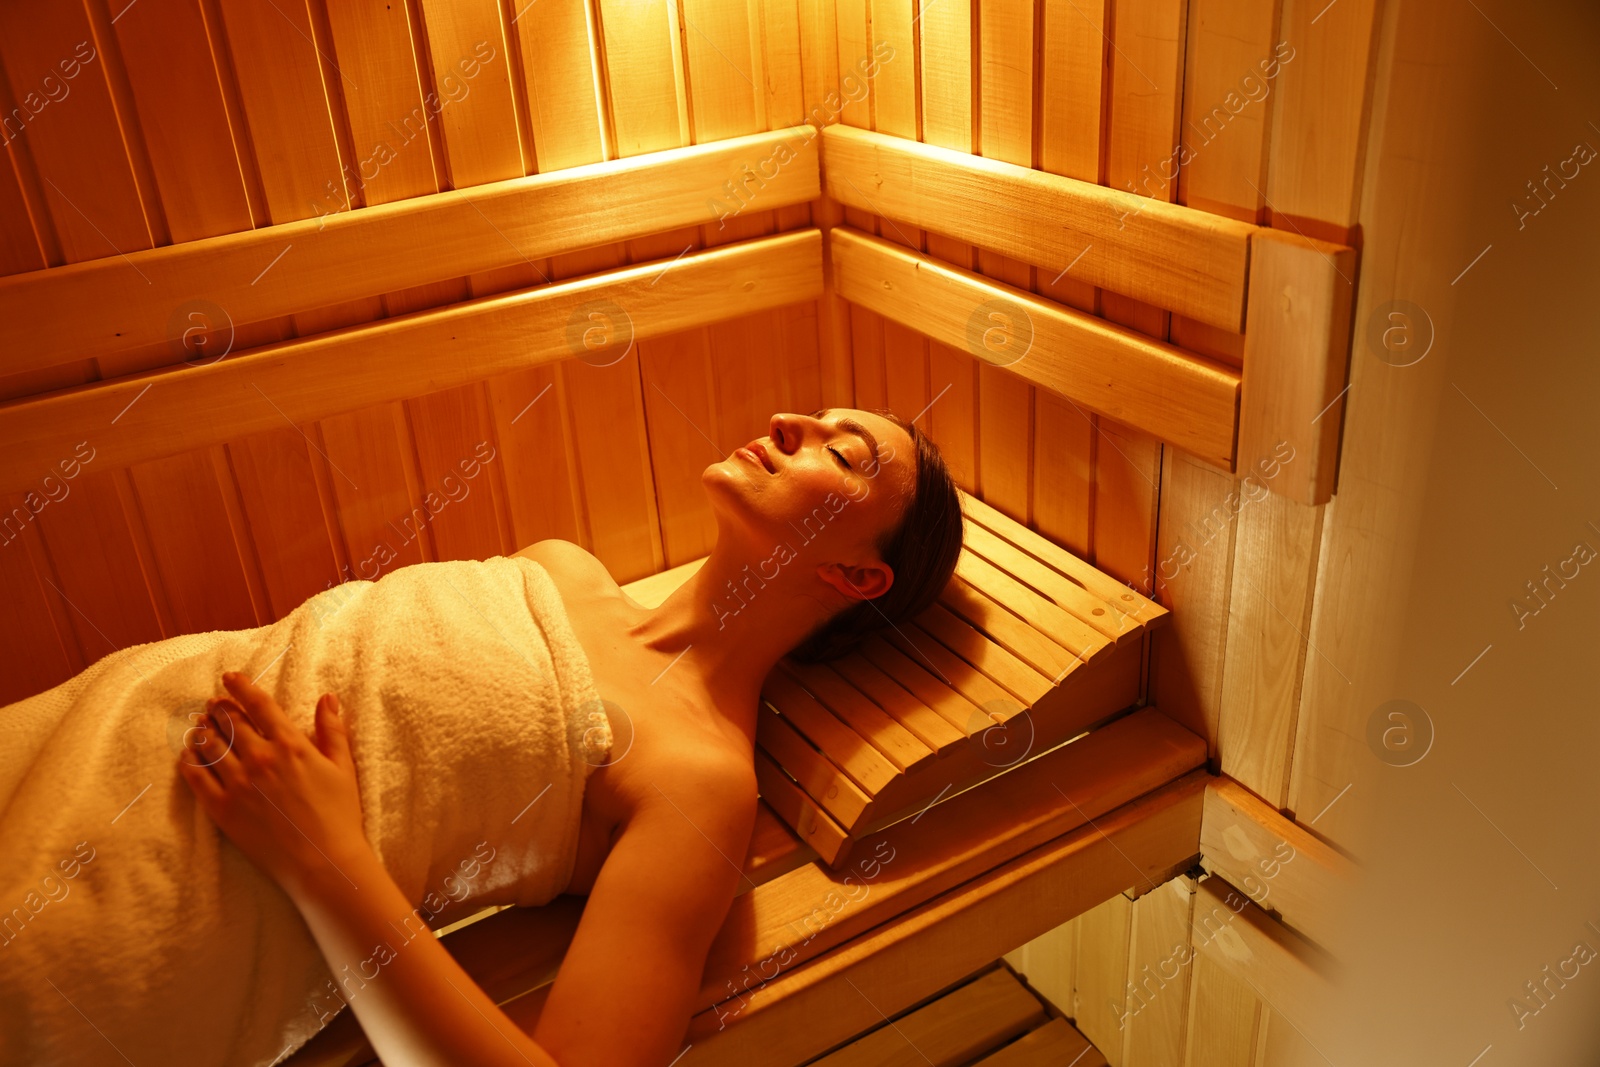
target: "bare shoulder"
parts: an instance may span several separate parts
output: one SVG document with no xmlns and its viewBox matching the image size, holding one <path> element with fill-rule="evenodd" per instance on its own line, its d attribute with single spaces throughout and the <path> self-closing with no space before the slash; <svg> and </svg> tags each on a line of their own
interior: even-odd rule
<svg viewBox="0 0 1600 1067">
<path fill-rule="evenodd" d="M 514 553 L 515 557 L 531 559 L 545 567 L 559 584 L 579 584 L 593 591 L 609 592 L 619 588 L 609 571 L 599 559 L 577 544 L 563 539 L 549 538 L 537 542 Z"/>
</svg>

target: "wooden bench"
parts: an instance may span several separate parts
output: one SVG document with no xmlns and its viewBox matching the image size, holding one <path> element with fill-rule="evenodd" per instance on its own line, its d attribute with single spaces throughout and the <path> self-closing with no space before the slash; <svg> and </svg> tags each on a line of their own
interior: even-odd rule
<svg viewBox="0 0 1600 1067">
<path fill-rule="evenodd" d="M 740 891 L 709 954 L 682 1064 L 803 1063 L 961 979 L 1010 950 L 1123 890 L 1145 891 L 1198 861 L 1205 784 L 1205 742 L 1152 707 L 1138 708 L 1144 632 L 1167 615 L 1162 608 L 978 501 L 963 497 L 969 521 L 961 565 L 939 605 L 842 662 L 777 670 L 766 692 L 757 759 L 763 797 Z M 561 896 L 542 908 L 502 910 L 445 934 L 443 943 L 519 1025 L 531 1030 L 581 915 L 583 898 Z M 288 1062 L 297 1066 L 369 1063 L 372 1052 L 347 1011 Z M 658 603 L 697 566 L 691 563 L 626 587 L 642 603 Z M 982 737 L 998 728 L 1019 749 L 994 757 Z"/>
</svg>

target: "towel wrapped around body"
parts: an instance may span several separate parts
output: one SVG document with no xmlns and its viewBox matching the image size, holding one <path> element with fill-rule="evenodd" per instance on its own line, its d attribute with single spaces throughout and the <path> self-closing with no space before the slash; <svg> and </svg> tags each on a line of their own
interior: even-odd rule
<svg viewBox="0 0 1600 1067">
<path fill-rule="evenodd" d="M 319 694 L 336 692 L 351 736 L 367 838 L 401 890 L 427 920 L 450 901 L 451 918 L 489 904 L 541 905 L 564 891 L 574 868 L 585 782 L 609 751 L 612 732 L 556 585 L 542 566 L 524 557 L 425 563 L 327 589 L 267 627 L 181 636 L 114 652 L 49 691 L 0 709 L 0 1063 L 259 1065 L 274 1063 L 308 1040 L 376 974 L 384 956 L 333 975 L 291 901 L 213 825 L 175 769 L 184 736 L 230 669 L 254 678 L 308 732 Z M 386 946 L 402 952 L 409 933 L 429 936 L 416 922 Z"/>
</svg>

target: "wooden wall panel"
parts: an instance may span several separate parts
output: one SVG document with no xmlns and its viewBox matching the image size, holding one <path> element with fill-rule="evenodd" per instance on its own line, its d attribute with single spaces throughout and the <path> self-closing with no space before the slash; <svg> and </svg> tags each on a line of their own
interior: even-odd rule
<svg viewBox="0 0 1600 1067">
<path fill-rule="evenodd" d="M 439 112 L 448 165 L 449 187 L 459 189 L 530 173 L 521 151 L 515 100 L 511 83 L 508 49 L 502 32 L 500 6 L 493 0 L 419 0 L 427 35 L 434 88 L 442 103 Z"/>
<path fill-rule="evenodd" d="M 249 530 L 260 563 L 269 620 L 280 618 L 309 597 L 343 581 L 333 546 L 334 538 L 326 522 L 313 467 L 313 447 L 300 428 L 291 425 L 229 442 L 226 447 Z"/>
<path fill-rule="evenodd" d="M 1278 98 L 1273 112 L 1268 180 L 1265 198 L 1275 226 L 1299 230 L 1314 238 L 1349 243 L 1359 204 L 1366 131 L 1372 97 L 1377 34 L 1377 0 L 1362 0 L 1328 9 L 1318 0 L 1283 0 L 1281 36 L 1291 47 L 1278 78 Z"/>
<path fill-rule="evenodd" d="M 254 568 L 254 548 L 237 543 L 244 530 L 236 530 L 224 493 L 232 493 L 231 475 L 225 488 L 220 484 L 212 450 L 207 448 L 135 465 L 128 470 L 154 555 L 155 577 L 165 590 L 172 614 L 173 633 L 187 633 L 248 628 L 268 620 L 258 615 L 252 594 L 254 574 L 247 576 L 245 559 Z"/>
<path fill-rule="evenodd" d="M 123 134 L 108 81 L 107 66 L 84 9 L 79 5 L 55 4 L 36 8 L 0 4 L 0 50 L 12 98 L 28 121 L 19 121 L 17 111 L 8 112 L 7 138 L 22 137 L 40 175 L 44 200 L 62 256 L 69 263 L 151 247 L 154 241 L 133 167 L 123 147 Z"/>
<path fill-rule="evenodd" d="M 1079 930 L 1076 949 L 1075 994 L 1075 1025 L 1105 1056 L 1111 1067 L 1125 1067 L 1122 1020 L 1126 1011 L 1134 903 L 1120 893 L 1078 917 Z"/>
<path fill-rule="evenodd" d="M 1235 528 L 1232 517 L 1239 498 L 1236 481 L 1223 471 L 1169 448 L 1163 455 L 1159 528 L 1155 572 L 1155 599 L 1173 613 L 1171 623 L 1152 637 L 1151 699 L 1163 712 L 1208 740 L 1209 755 L 1215 760 L 1221 714 L 1220 701 L 1234 550 Z"/>
<path fill-rule="evenodd" d="M 1188 940 L 1195 897 L 1195 878 L 1182 875 L 1139 895 L 1133 902 L 1131 943 L 1127 976 L 1127 994 L 1122 1025 L 1125 1067 L 1164 1067 L 1181 1063 L 1184 1046 L 1192 974 L 1184 950 Z"/>
<path fill-rule="evenodd" d="M 250 229 L 252 220 L 243 171 L 238 158 L 204 14 L 197 0 L 155 0 L 122 10 L 113 25 L 136 107 L 140 132 L 150 158 L 167 229 L 173 243 Z"/>
<path fill-rule="evenodd" d="M 443 106 L 436 90 L 425 99 L 412 42 L 421 32 L 411 19 L 412 6 L 385 0 L 350 0 L 327 6 L 337 64 L 349 80 L 342 85 L 354 152 L 352 167 L 360 183 L 363 203 L 372 206 L 439 191 L 440 185 L 433 148 L 435 109 Z"/>
<path fill-rule="evenodd" d="M 218 0 L 248 125 L 248 141 L 259 168 L 270 221 L 278 223 L 349 209 L 350 196 L 333 122 L 328 91 L 344 92 L 344 87 L 326 87 L 306 7 L 282 6 L 251 0 Z M 335 74 L 348 84 L 348 75 Z"/>
<path fill-rule="evenodd" d="M 1191 0 L 1184 77 L 1182 144 L 1178 200 L 1184 204 L 1252 223 L 1264 222 L 1268 132 L 1275 99 L 1275 81 L 1283 66 L 1277 53 L 1279 0 Z"/>
</svg>

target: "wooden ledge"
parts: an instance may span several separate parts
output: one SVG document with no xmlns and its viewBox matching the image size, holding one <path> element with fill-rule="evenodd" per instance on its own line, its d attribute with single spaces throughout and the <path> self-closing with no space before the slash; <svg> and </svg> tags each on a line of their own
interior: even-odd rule
<svg viewBox="0 0 1600 1067">
<path fill-rule="evenodd" d="M 0 406 L 0 493 L 25 490 L 87 436 L 98 462 L 112 468 L 212 445 L 288 424 L 301 424 L 376 403 L 424 394 L 527 367 L 576 357 L 569 327 L 575 313 L 598 301 L 618 336 L 639 340 L 821 296 L 821 234 L 814 227 L 715 247 L 673 260 L 649 262 L 255 348 L 202 366 L 179 365 L 64 389 Z M 631 358 L 631 344 L 616 359 Z"/>
<path fill-rule="evenodd" d="M 754 193 L 760 206 L 772 209 L 810 201 L 820 194 L 815 127 L 803 125 L 407 199 L 398 202 L 0 278 L 0 376 L 169 341 L 174 310 L 199 298 L 207 301 L 237 325 L 540 259 L 674 228 L 717 221 L 714 196 L 726 181 L 740 181 L 741 167 L 793 153 Z"/>
<path fill-rule="evenodd" d="M 846 226 L 829 230 L 829 252 L 837 295 L 954 348 L 971 353 L 1053 393 L 1079 401 L 1119 421 L 1151 433 L 1213 463 L 1233 469 L 1240 377 L 1235 369 L 1042 297 Z"/>
<path fill-rule="evenodd" d="M 1195 209 L 980 156 L 843 125 L 830 125 L 823 130 L 822 168 L 827 195 L 841 203 L 942 234 L 1055 271 L 1070 265 L 1072 277 L 1236 333 L 1243 329 L 1250 238 L 1257 227 Z"/>
</svg>

